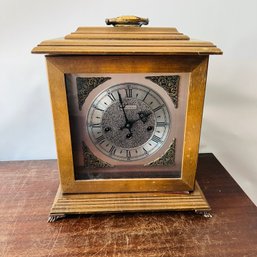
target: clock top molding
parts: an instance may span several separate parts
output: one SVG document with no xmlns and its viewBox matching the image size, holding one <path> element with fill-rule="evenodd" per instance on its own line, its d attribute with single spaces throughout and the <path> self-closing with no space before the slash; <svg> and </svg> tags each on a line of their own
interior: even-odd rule
<svg viewBox="0 0 257 257">
<path fill-rule="evenodd" d="M 211 42 L 195 40 L 190 39 L 187 35 L 179 32 L 176 28 L 170 27 L 161 28 L 157 27 L 142 27 L 140 26 L 148 24 L 148 19 L 145 19 L 133 16 L 123 16 L 112 19 L 106 19 L 107 25 L 114 25 L 114 27 L 79 27 L 76 31 L 69 34 L 64 37 L 50 40 L 46 40 L 37 45 L 31 52 L 34 53 L 60 55 L 145 55 L 199 55 L 222 54 L 222 51 Z"/>
</svg>

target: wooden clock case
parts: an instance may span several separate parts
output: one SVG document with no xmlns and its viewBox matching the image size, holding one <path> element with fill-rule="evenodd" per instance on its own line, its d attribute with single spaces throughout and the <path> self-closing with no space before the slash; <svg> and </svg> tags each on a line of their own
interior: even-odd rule
<svg viewBox="0 0 257 257">
<path fill-rule="evenodd" d="M 118 27 L 80 27 L 74 32 L 60 39 L 44 41 L 32 50 L 33 53 L 47 54 L 46 58 L 55 131 L 60 179 L 60 185 L 50 213 L 50 221 L 66 214 L 73 214 L 107 212 L 136 211 L 185 210 L 207 211 L 211 209 L 195 179 L 196 175 L 201 125 L 204 101 L 209 54 L 222 54 L 221 50 L 210 42 L 190 40 L 188 36 L 178 32 L 176 28 L 159 28 L 128 26 L 120 26 Z M 187 99 L 181 167 L 181 177 L 173 179 L 165 178 L 141 179 L 119 179 L 79 180 L 75 179 L 69 116 L 65 83 L 65 74 L 92 73 L 122 73 L 189 73 L 189 85 Z"/>
</svg>

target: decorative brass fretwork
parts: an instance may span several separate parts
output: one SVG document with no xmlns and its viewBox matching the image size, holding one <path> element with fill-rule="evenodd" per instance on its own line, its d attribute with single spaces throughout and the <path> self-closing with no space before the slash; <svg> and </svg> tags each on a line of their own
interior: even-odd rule
<svg viewBox="0 0 257 257">
<path fill-rule="evenodd" d="M 78 102 L 79 106 L 79 110 L 81 110 L 84 103 L 87 97 L 92 90 L 101 84 L 102 84 L 108 80 L 112 79 L 109 77 L 87 77 L 89 78 L 81 77 L 77 77 L 76 80 L 77 84 Z"/>
<path fill-rule="evenodd" d="M 171 98 L 173 103 L 176 109 L 178 106 L 178 96 L 179 86 L 180 76 L 176 75 L 172 75 L 174 76 L 149 76 L 145 77 L 145 78 L 150 80 L 156 84 L 157 84 L 165 89 L 168 93 Z"/>
<path fill-rule="evenodd" d="M 87 168 L 92 168 L 101 167 L 99 168 L 107 167 L 111 167 L 111 165 L 98 159 L 98 158 L 94 156 L 87 146 L 83 140 L 82 142 L 82 148 L 84 160 L 84 167 Z"/>
<path fill-rule="evenodd" d="M 149 166 L 171 166 L 175 164 L 175 160 L 176 146 L 176 140 L 174 137 L 173 141 L 168 150 L 161 158 L 149 164 Z"/>
</svg>

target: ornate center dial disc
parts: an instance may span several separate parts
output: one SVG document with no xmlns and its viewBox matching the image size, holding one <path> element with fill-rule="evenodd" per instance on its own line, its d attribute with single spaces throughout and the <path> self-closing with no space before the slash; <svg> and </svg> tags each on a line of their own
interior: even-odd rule
<svg viewBox="0 0 257 257">
<path fill-rule="evenodd" d="M 102 120 L 102 133 L 108 142 L 112 142 L 116 147 L 120 147 L 124 149 L 131 148 L 138 148 L 150 139 L 154 131 L 155 121 L 155 117 L 153 111 L 142 100 L 132 99 L 127 98 L 123 100 L 124 108 L 128 121 L 127 124 L 120 103 L 116 102 L 110 105 L 106 110 L 103 115 Z"/>
</svg>

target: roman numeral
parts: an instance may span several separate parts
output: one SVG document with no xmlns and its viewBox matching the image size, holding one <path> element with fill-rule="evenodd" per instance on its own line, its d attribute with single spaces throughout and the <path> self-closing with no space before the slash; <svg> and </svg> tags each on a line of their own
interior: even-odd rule
<svg viewBox="0 0 257 257">
<path fill-rule="evenodd" d="M 112 101 L 116 101 L 116 99 L 114 95 L 110 92 L 109 91 L 108 96 Z"/>
<path fill-rule="evenodd" d="M 154 134 L 151 140 L 155 142 L 156 143 L 157 143 L 161 142 L 161 138 L 155 135 Z"/>
<path fill-rule="evenodd" d="M 128 160 L 131 158 L 131 154 L 130 150 L 126 150 L 126 156 Z"/>
<path fill-rule="evenodd" d="M 127 88 L 126 90 L 125 88 L 126 93 L 126 97 L 129 98 L 133 97 L 132 96 L 132 89 L 131 88 Z"/>
<path fill-rule="evenodd" d="M 99 123 L 95 124 L 91 124 L 88 126 L 95 128 L 100 128 L 101 126 L 101 124 Z"/>
<path fill-rule="evenodd" d="M 146 101 L 145 100 L 148 95 L 150 91 L 148 91 L 142 101 Z"/>
<path fill-rule="evenodd" d="M 163 108 L 163 105 L 162 105 L 160 106 L 159 106 L 152 110 L 155 112 Z"/>
<path fill-rule="evenodd" d="M 97 144 L 102 143 L 105 139 L 106 138 L 102 135 L 96 138 L 96 142 Z"/>
<path fill-rule="evenodd" d="M 168 125 L 168 123 L 164 122 L 157 122 L 156 125 L 158 127 L 164 127 Z"/>
<path fill-rule="evenodd" d="M 142 148 L 143 150 L 146 155 L 148 155 L 148 154 L 147 150 L 143 147 Z"/>
<path fill-rule="evenodd" d="M 109 152 L 111 155 L 115 155 L 116 150 L 115 146 L 112 145 L 112 146 L 109 151 Z"/>
<path fill-rule="evenodd" d="M 104 112 L 104 110 L 96 106 L 93 106 L 95 109 L 100 111 Z"/>
</svg>

